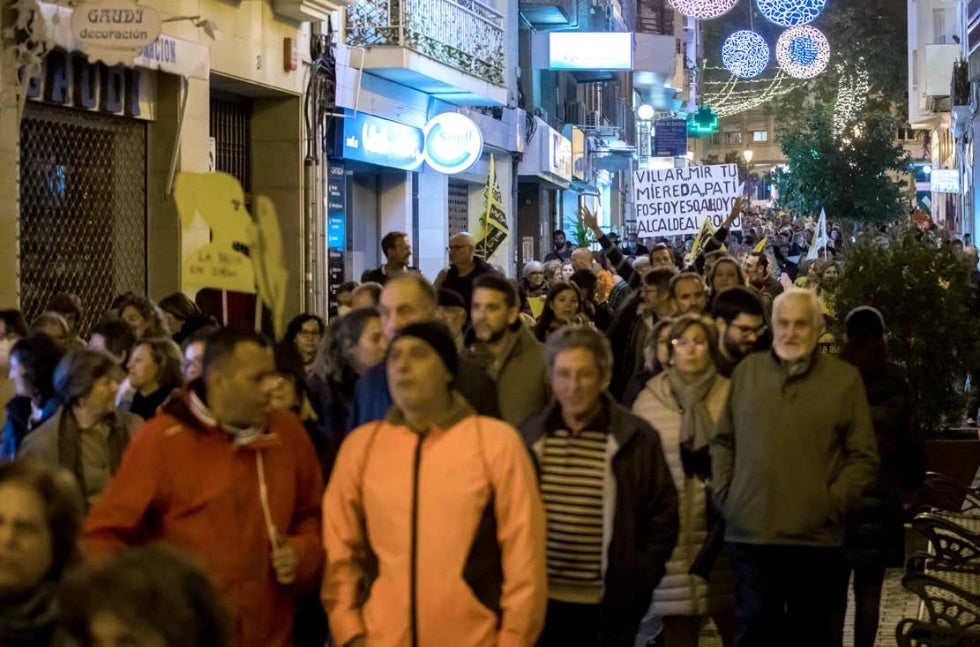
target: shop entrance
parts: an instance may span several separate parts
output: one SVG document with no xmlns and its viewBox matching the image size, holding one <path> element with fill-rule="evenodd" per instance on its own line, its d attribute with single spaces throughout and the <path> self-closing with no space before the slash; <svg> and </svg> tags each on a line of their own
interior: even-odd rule
<svg viewBox="0 0 980 647">
<path fill-rule="evenodd" d="M 146 294 L 146 124 L 142 121 L 38 103 L 28 102 L 21 124 L 20 155 L 20 238 L 21 308 L 28 321 L 44 311 L 51 297 L 64 290 L 80 296 L 85 314 L 78 327 L 83 336 L 110 306 L 114 297 L 124 291 Z"/>
</svg>

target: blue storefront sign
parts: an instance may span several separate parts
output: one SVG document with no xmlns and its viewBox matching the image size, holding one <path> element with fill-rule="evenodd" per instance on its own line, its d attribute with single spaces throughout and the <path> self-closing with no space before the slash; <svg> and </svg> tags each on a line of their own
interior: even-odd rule
<svg viewBox="0 0 980 647">
<path fill-rule="evenodd" d="M 342 155 L 345 159 L 409 171 L 417 171 L 424 162 L 423 151 L 424 137 L 421 129 L 364 113 L 350 114 L 344 119 Z"/>
<path fill-rule="evenodd" d="M 328 168 L 327 189 L 327 264 L 328 286 L 328 311 L 330 316 L 337 315 L 337 293 L 339 286 L 345 282 L 346 212 L 346 170 L 341 160 L 330 160 Z"/>
<path fill-rule="evenodd" d="M 681 157 L 686 156 L 688 148 L 687 133 L 687 121 L 683 119 L 665 119 L 654 122 L 654 157 Z"/>
</svg>

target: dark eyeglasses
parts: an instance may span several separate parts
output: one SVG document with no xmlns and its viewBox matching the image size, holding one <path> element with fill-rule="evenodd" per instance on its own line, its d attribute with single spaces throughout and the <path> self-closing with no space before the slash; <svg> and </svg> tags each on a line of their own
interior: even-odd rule
<svg viewBox="0 0 980 647">
<path fill-rule="evenodd" d="M 761 337 L 769 328 L 765 325 L 761 325 L 757 327 L 749 327 L 736 324 L 732 323 L 731 326 L 741 333 L 744 334 L 753 334 L 758 337 Z"/>
</svg>

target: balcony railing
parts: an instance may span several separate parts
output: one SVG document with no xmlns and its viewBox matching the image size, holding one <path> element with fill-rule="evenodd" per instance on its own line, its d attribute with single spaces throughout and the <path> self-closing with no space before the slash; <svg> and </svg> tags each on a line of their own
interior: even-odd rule
<svg viewBox="0 0 980 647">
<path fill-rule="evenodd" d="M 346 44 L 353 47 L 398 46 L 407 48 L 473 76 L 499 86 L 504 86 L 504 40 L 503 15 L 476 0 L 360 0 L 346 7 Z"/>
</svg>

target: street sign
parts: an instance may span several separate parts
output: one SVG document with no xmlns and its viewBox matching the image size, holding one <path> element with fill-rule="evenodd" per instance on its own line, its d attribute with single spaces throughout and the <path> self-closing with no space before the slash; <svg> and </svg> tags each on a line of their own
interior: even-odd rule
<svg viewBox="0 0 980 647">
<path fill-rule="evenodd" d="M 654 155 L 660 157 L 681 157 L 686 156 L 688 148 L 687 133 L 688 125 L 685 119 L 663 119 L 655 122 L 654 127 Z"/>
</svg>

